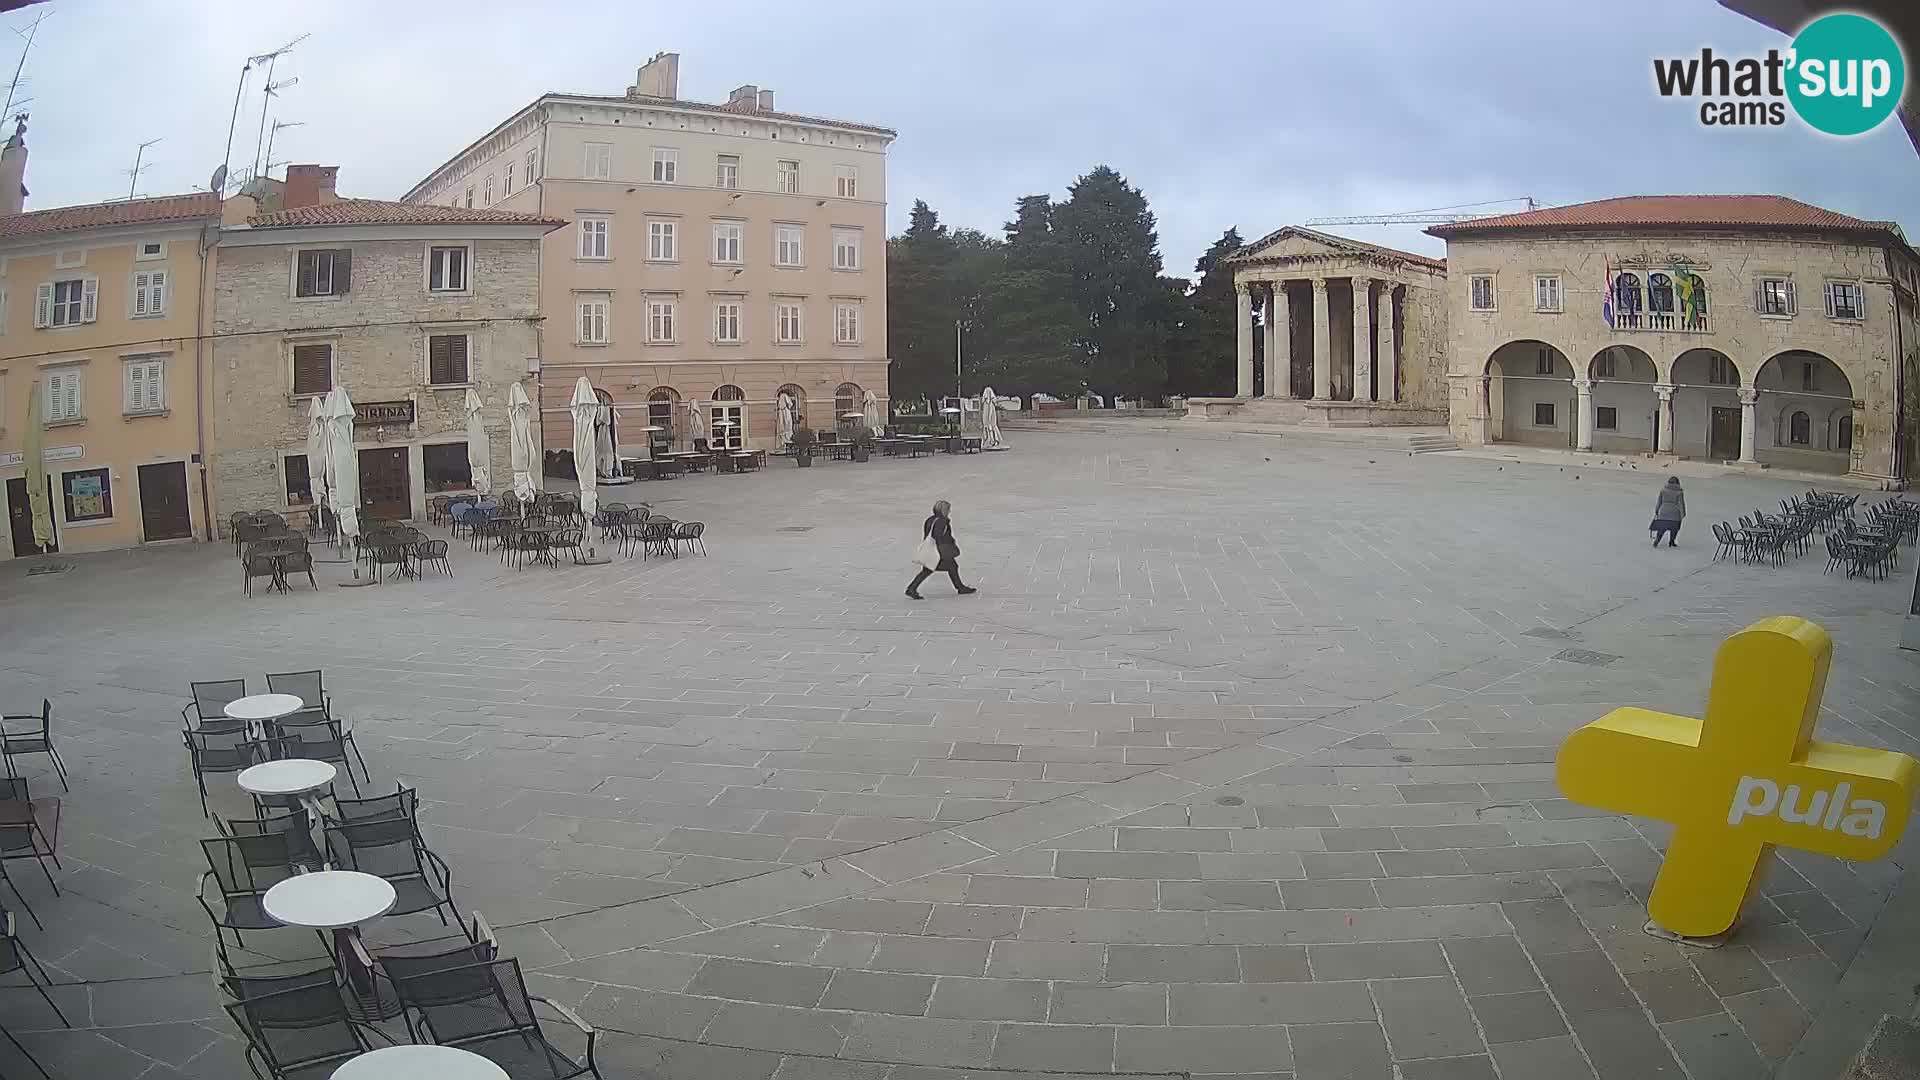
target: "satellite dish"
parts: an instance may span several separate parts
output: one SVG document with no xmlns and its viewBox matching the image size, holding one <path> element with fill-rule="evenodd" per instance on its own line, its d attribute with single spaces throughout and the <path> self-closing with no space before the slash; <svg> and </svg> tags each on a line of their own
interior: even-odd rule
<svg viewBox="0 0 1920 1080">
<path fill-rule="evenodd" d="M 224 163 L 213 172 L 210 182 L 210 190 L 215 193 L 221 193 L 224 189 L 228 173 L 228 166 Z"/>
</svg>

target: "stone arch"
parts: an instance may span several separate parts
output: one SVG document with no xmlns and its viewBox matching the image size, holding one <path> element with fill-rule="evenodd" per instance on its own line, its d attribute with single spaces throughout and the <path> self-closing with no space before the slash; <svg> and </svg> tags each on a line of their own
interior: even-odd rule
<svg viewBox="0 0 1920 1080">
<path fill-rule="evenodd" d="M 1757 369 L 1752 383 L 1756 398 L 1755 458 L 1765 464 L 1813 471 L 1845 473 L 1850 469 L 1851 444 L 1858 431 L 1858 417 L 1854 415 L 1854 388 L 1845 370 L 1828 356 L 1811 350 L 1792 349 L 1773 354 Z M 1841 446 L 1841 416 L 1848 418 L 1844 429 L 1848 446 Z"/>
<path fill-rule="evenodd" d="M 1540 339 L 1519 339 L 1502 344 L 1490 354 L 1483 369 L 1485 399 L 1482 404 L 1487 426 L 1486 442 L 1508 442 L 1555 447 L 1572 446 L 1575 428 L 1574 367 L 1565 350 Z"/>
<path fill-rule="evenodd" d="M 650 391 L 647 397 L 647 412 L 649 443 L 656 448 L 670 448 L 674 443 L 679 426 L 677 422 L 677 408 L 681 396 L 672 386 L 657 386 Z"/>
<path fill-rule="evenodd" d="M 1659 403 L 1653 388 L 1659 380 L 1658 364 L 1647 352 L 1632 345 L 1611 345 L 1600 348 L 1584 365 L 1593 410 L 1592 449 L 1605 452 L 1638 453 L 1654 450 L 1657 437 Z"/>
<path fill-rule="evenodd" d="M 1670 365 L 1666 381 L 1674 387 L 1670 402 L 1672 435 L 1671 445 L 1661 449 L 1681 456 L 1706 460 L 1737 460 L 1740 455 L 1742 427 L 1746 421 L 1741 399 L 1749 376 L 1730 355 L 1710 347 L 1694 347 L 1679 353 Z"/>
<path fill-rule="evenodd" d="M 804 388 L 796 384 L 788 383 L 780 386 L 775 392 L 774 403 L 777 410 L 780 395 L 785 394 L 795 402 L 795 429 L 808 426 L 808 399 Z"/>
</svg>

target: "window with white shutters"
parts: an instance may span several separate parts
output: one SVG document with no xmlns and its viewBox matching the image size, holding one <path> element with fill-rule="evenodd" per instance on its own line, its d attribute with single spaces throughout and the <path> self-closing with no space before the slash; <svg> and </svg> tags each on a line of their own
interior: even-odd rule
<svg viewBox="0 0 1920 1080">
<path fill-rule="evenodd" d="M 84 419 L 83 372 L 77 369 L 49 372 L 46 378 L 43 408 L 45 423 L 77 421 Z"/>
<path fill-rule="evenodd" d="M 136 272 L 133 276 L 133 306 L 132 315 L 137 318 L 162 316 L 166 313 L 167 291 L 167 272 L 162 270 Z"/>
<path fill-rule="evenodd" d="M 1495 311 L 1495 300 L 1494 279 L 1492 275 L 1471 275 L 1470 280 L 1470 310 L 1479 311 Z"/>
<path fill-rule="evenodd" d="M 579 257 L 587 259 L 604 259 L 609 257 L 610 247 L 610 221 L 605 218 L 582 218 L 579 223 Z"/>
<path fill-rule="evenodd" d="M 39 328 L 74 326 L 95 321 L 97 305 L 97 281 L 93 278 L 61 280 L 42 284 L 38 287 L 35 311 L 35 326 Z"/>
<path fill-rule="evenodd" d="M 744 226 L 737 222 L 716 222 L 713 226 L 714 245 L 713 250 L 713 259 L 714 263 L 737 264 L 742 262 L 742 252 L 744 233 Z"/>
<path fill-rule="evenodd" d="M 1826 304 L 1828 317 L 1841 320 L 1858 320 L 1863 317 L 1864 307 L 1864 295 L 1858 282 L 1834 281 L 1826 283 Z"/>
<path fill-rule="evenodd" d="M 1768 316 L 1789 317 L 1796 313 L 1796 308 L 1793 281 L 1787 278 L 1761 278 L 1756 285 L 1755 307 L 1758 313 Z"/>
<path fill-rule="evenodd" d="M 833 233 L 834 259 L 834 270 L 858 270 L 860 266 L 860 250 L 861 232 L 857 229 L 834 229 Z"/>
<path fill-rule="evenodd" d="M 1536 310 L 1542 312 L 1558 312 L 1562 311 L 1561 288 L 1561 278 L 1556 275 L 1537 275 L 1535 279 L 1536 289 Z"/>
<path fill-rule="evenodd" d="M 165 359 L 161 357 L 134 357 L 124 363 L 125 387 L 124 411 L 128 416 L 163 412 L 166 407 L 165 382 Z"/>
</svg>

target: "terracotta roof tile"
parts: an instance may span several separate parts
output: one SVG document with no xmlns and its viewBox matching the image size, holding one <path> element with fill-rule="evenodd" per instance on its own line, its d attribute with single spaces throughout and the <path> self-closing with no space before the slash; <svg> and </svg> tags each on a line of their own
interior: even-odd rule
<svg viewBox="0 0 1920 1080">
<path fill-rule="evenodd" d="M 248 219 L 249 225 L 256 228 L 344 225 L 508 225 L 515 224 L 563 226 L 565 221 L 509 211 L 349 198 L 299 208 L 256 215 Z"/>
<path fill-rule="evenodd" d="M 34 211 L 0 218 L 0 241 L 21 239 L 93 228 L 188 221 L 200 218 L 218 219 L 220 203 L 212 193 L 189 194 L 89 204 Z"/>
<path fill-rule="evenodd" d="M 1646 227 L 1834 229 L 1899 234 L 1893 224 L 1849 216 L 1779 195 L 1694 194 L 1630 196 L 1437 225 L 1427 229 L 1428 234 L 1443 238 L 1483 232 L 1551 228 Z"/>
</svg>

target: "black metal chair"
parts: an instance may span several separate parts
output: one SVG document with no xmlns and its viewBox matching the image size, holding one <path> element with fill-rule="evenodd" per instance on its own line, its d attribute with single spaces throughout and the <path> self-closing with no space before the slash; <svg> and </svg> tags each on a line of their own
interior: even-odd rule
<svg viewBox="0 0 1920 1080">
<path fill-rule="evenodd" d="M 294 989 L 313 987 L 338 986 L 339 972 L 330 958 L 316 966 L 309 960 L 303 967 L 296 963 L 278 963 L 240 969 L 234 967 L 223 948 L 216 952 L 219 967 L 218 988 L 229 1001 L 242 1001 Z"/>
<path fill-rule="evenodd" d="M 417 1030 L 434 1044 L 457 1047 L 487 1058 L 506 1071 L 513 1080 L 563 1080 L 586 1075 L 601 1078 L 594 1056 L 597 1032 L 568 1009 L 548 999 L 529 996 L 517 960 L 510 958 L 434 972 L 408 981 L 406 987 L 397 986 L 403 1006 L 412 1012 Z M 535 1001 L 545 1005 L 585 1036 L 584 1059 L 576 1059 L 550 1041 L 533 1010 Z"/>
<path fill-rule="evenodd" d="M 682 522 L 674 526 L 670 541 L 677 549 L 679 544 L 686 543 L 689 554 L 697 546 L 703 556 L 707 554 L 703 540 L 704 522 Z"/>
<path fill-rule="evenodd" d="M 448 557 L 448 542 L 441 540 L 429 540 L 420 544 L 416 556 L 417 562 L 424 566 L 430 564 L 436 565 L 447 576 L 454 577 Z"/>
<path fill-rule="evenodd" d="M 258 835 L 202 839 L 201 845 L 211 868 L 201 876 L 196 897 L 216 928 L 216 941 L 224 948 L 224 931 L 233 931 L 236 945 L 244 947 L 242 931 L 274 929 L 283 925 L 264 912 L 263 895 L 273 886 L 296 875 L 296 864 L 290 840 L 283 831 Z M 206 896 L 209 881 L 218 887 L 223 908 L 217 914 Z"/>
<path fill-rule="evenodd" d="M 317 869 L 324 863 L 324 859 L 313 841 L 305 809 L 291 810 L 279 809 L 257 818 L 214 819 L 223 836 L 228 838 L 282 834 L 288 839 L 290 861 L 296 865 Z"/>
<path fill-rule="evenodd" d="M 270 673 L 266 675 L 269 692 L 277 694 L 286 694 L 300 698 L 304 704 L 293 716 L 315 714 L 331 718 L 331 700 L 324 688 L 323 672 L 317 669 L 309 671 Z"/>
<path fill-rule="evenodd" d="M 27 780 L 16 777 L 0 778 L 0 799 L 4 799 L 5 807 L 0 810 L 0 865 L 11 859 L 34 859 L 56 895 L 61 891 L 47 868 L 46 860 L 51 858 L 55 867 L 60 866 L 56 850 L 56 842 L 60 804 L 57 798 L 37 802 L 31 799 Z M 42 811 L 50 811 L 54 822 L 54 835 L 50 837 L 41 823 Z M 0 874 L 25 907 L 26 902 L 11 879 L 0 870 Z M 28 907 L 30 916 L 40 925 L 37 915 Z"/>
<path fill-rule="evenodd" d="M 417 832 L 417 791 L 401 785 L 394 794 L 354 799 L 335 799 L 333 817 L 340 823 L 353 824 L 383 820 L 402 819 L 415 824 Z"/>
<path fill-rule="evenodd" d="M 339 1064 L 377 1048 L 367 1037 L 374 1034 L 387 1044 L 392 1042 L 373 1028 L 352 1021 L 337 986 L 307 985 L 240 1000 L 224 1006 L 248 1041 L 246 1057 L 256 1076 L 263 1075 L 271 1080 L 317 1080 L 330 1075 Z"/>
<path fill-rule="evenodd" d="M 3 920 L 0 924 L 0 977 L 21 971 L 59 1018 L 64 1026 L 71 1028 L 71 1024 L 51 997 L 47 988 L 51 982 L 44 968 L 17 936 L 14 915 L 9 911 L 0 911 Z"/>
<path fill-rule="evenodd" d="M 0 716 L 0 755 L 4 756 L 9 776 L 17 775 L 13 769 L 13 758 L 20 755 L 35 754 L 46 754 L 54 766 L 64 791 L 69 789 L 67 782 L 67 772 L 50 735 L 51 701 L 43 698 L 42 713 L 37 716 L 32 714 Z M 16 730 L 8 727 L 6 721 L 37 721 L 37 728 L 29 727 Z"/>
<path fill-rule="evenodd" d="M 459 925 L 460 915 L 451 900 L 451 873 L 445 862 L 426 847 L 411 818 L 387 818 L 326 826 L 326 845 L 330 864 L 336 869 L 352 870 L 381 877 L 394 887 L 397 899 L 388 916 L 434 911 L 445 925 Z M 446 916 L 454 915 L 451 924 Z"/>
<path fill-rule="evenodd" d="M 324 716 L 303 712 L 279 719 L 275 725 L 281 737 L 272 741 L 280 751 L 275 757 L 296 758 L 323 761 L 339 766 L 347 775 L 356 795 L 360 794 L 359 780 L 354 777 L 350 757 L 359 762 L 361 776 L 370 780 L 365 763 L 350 732 L 346 732 L 338 723 Z"/>
<path fill-rule="evenodd" d="M 231 702 L 247 695 L 244 679 L 192 682 L 191 687 L 194 701 L 183 707 L 183 727 L 189 729 L 204 728 L 209 721 L 220 723 L 230 721 L 223 710 Z"/>
<path fill-rule="evenodd" d="M 378 973 L 399 996 L 399 987 L 406 986 L 413 1001 L 434 1004 L 457 1004 L 471 992 L 470 980 L 437 980 L 432 977 L 448 970 L 488 964 L 497 958 L 499 949 L 493 930 L 477 911 L 468 930 L 468 941 L 454 948 L 428 952 L 410 951 L 402 949 L 385 950 L 376 958 L 368 955 L 360 938 L 353 939 L 358 961 Z M 417 1042 L 423 1037 L 415 1025 L 415 1013 L 406 1010 L 405 1018 L 410 1038 Z"/>
</svg>

